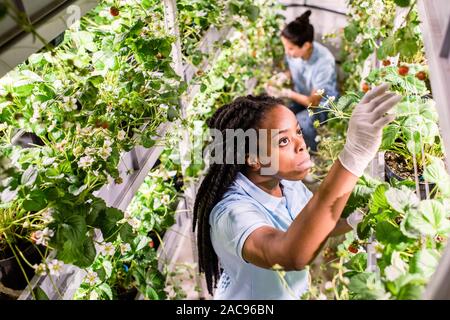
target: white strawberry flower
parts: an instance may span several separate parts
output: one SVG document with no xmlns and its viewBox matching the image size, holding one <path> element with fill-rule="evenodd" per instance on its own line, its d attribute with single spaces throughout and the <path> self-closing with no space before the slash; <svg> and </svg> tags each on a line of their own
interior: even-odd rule
<svg viewBox="0 0 450 320">
<path fill-rule="evenodd" d="M 38 264 L 40 265 L 34 264 L 33 267 L 35 269 L 35 273 L 40 276 L 45 275 L 47 270 L 47 268 L 45 264 L 43 263 Z"/>
<path fill-rule="evenodd" d="M 56 259 L 53 259 L 52 261 L 48 263 L 48 267 L 50 275 L 59 276 L 62 270 L 64 264 L 60 261 Z"/>
<path fill-rule="evenodd" d="M 94 128 L 92 126 L 88 126 L 84 128 L 80 128 L 79 133 L 80 135 L 91 136 L 94 132 Z"/>
<path fill-rule="evenodd" d="M 50 229 L 47 226 L 43 231 L 44 236 L 49 238 L 53 237 L 54 233 L 54 231 Z"/>
<path fill-rule="evenodd" d="M 127 219 L 128 224 L 131 226 L 132 226 L 133 230 L 137 231 L 136 230 L 141 226 L 141 221 L 138 219 L 134 217 L 130 219 Z"/>
<path fill-rule="evenodd" d="M 110 147 L 113 143 L 110 139 L 106 138 L 104 141 L 104 147 Z"/>
<path fill-rule="evenodd" d="M 131 250 L 130 244 L 126 243 L 122 243 L 121 245 L 120 243 L 120 250 L 122 255 L 123 255 Z"/>
<path fill-rule="evenodd" d="M 322 96 L 324 94 L 325 90 L 323 89 L 319 89 L 316 91 L 316 95 L 318 95 Z"/>
<path fill-rule="evenodd" d="M 98 274 L 96 272 L 92 271 L 88 271 L 87 275 L 86 275 L 84 280 L 90 285 L 93 286 L 99 281 Z"/>
<path fill-rule="evenodd" d="M 82 156 L 78 162 L 79 167 L 84 169 L 89 167 L 93 164 L 94 160 L 93 157 L 89 156 L 84 156 L 83 158 Z"/>
<path fill-rule="evenodd" d="M 51 208 L 47 208 L 42 214 L 42 220 L 46 223 L 48 224 L 54 220 L 53 215 L 53 209 Z"/>
<path fill-rule="evenodd" d="M 53 86 L 55 89 L 59 89 L 63 87 L 63 83 L 62 81 L 58 79 L 58 80 L 53 81 Z"/>
<path fill-rule="evenodd" d="M 91 147 L 87 147 L 86 149 L 85 147 L 84 154 L 89 156 L 93 155 L 97 153 L 97 150 L 95 148 Z"/>
<path fill-rule="evenodd" d="M 100 246 L 100 252 L 104 255 L 110 255 L 110 256 L 114 255 L 115 251 L 115 247 L 114 246 L 111 242 L 108 242 Z"/>
<path fill-rule="evenodd" d="M 171 200 L 170 195 L 164 194 L 166 195 L 163 195 L 161 199 L 161 203 L 164 205 L 168 205 L 169 204 Z"/>
<path fill-rule="evenodd" d="M 117 139 L 120 141 L 124 140 L 126 136 L 126 132 L 124 130 L 120 130 L 117 135 Z"/>
<path fill-rule="evenodd" d="M 109 157 L 111 155 L 112 149 L 112 148 L 108 146 L 104 146 L 99 150 L 99 154 L 102 159 L 106 161 Z"/>
<path fill-rule="evenodd" d="M 54 235 L 54 231 L 48 228 L 43 229 L 45 230 L 40 230 L 36 231 L 32 234 L 32 238 L 37 245 L 39 245 L 48 246 L 48 242 L 53 235 Z"/>
<path fill-rule="evenodd" d="M 63 108 L 64 110 L 69 112 L 77 109 L 77 105 L 76 104 L 77 100 L 75 98 L 67 96 L 65 96 L 64 98 L 63 96 L 63 101 L 64 105 Z"/>
<path fill-rule="evenodd" d="M 331 281 L 327 281 L 324 286 L 325 288 L 325 290 L 329 291 L 333 289 L 333 285 Z"/>
<path fill-rule="evenodd" d="M 124 219 L 127 220 L 132 218 L 131 212 L 127 210 L 128 211 L 125 211 L 124 215 Z"/>
</svg>

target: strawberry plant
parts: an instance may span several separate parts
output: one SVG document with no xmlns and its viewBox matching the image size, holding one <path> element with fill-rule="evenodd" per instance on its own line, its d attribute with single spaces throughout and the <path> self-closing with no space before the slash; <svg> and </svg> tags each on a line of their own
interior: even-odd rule
<svg viewBox="0 0 450 320">
<path fill-rule="evenodd" d="M 167 273 L 158 271 L 158 257 L 156 253 L 155 243 L 152 236 L 160 243 L 164 232 L 175 222 L 174 217 L 177 201 L 177 192 L 174 187 L 174 182 L 169 179 L 177 172 L 165 169 L 171 165 L 170 160 L 151 171 L 138 191 L 132 202 L 127 209 L 124 217 L 118 223 L 123 228 L 115 239 L 107 238 L 97 245 L 100 253 L 92 264 L 86 270 L 86 275 L 83 282 L 75 295 L 75 299 L 94 299 L 107 300 L 126 299 L 125 292 L 135 296 L 139 291 L 148 299 L 166 299 L 165 284 Z"/>
<path fill-rule="evenodd" d="M 399 27 L 395 30 L 394 23 L 395 19 L 397 2 L 392 0 L 359 0 L 348 2 L 349 12 L 349 24 L 344 28 L 342 36 L 343 41 L 342 54 L 342 58 L 343 62 L 342 67 L 347 76 L 344 85 L 344 90 L 356 90 L 359 86 L 364 63 L 372 53 L 376 53 L 377 58 L 383 61 L 383 65 L 387 66 L 391 64 L 389 57 L 394 57 L 399 53 L 401 61 L 416 62 L 423 62 L 423 45 L 418 27 L 419 23 L 418 16 L 415 6 L 415 2 L 408 2 L 409 9 Z"/>
<path fill-rule="evenodd" d="M 164 33 L 162 5 L 156 1 L 146 1 L 141 5 L 134 1 L 120 6 L 120 15 L 115 15 L 112 1 L 103 1 L 82 19 L 79 29 L 67 30 L 62 44 L 57 48 L 35 54 L 0 80 L 1 155 L 12 160 L 7 170 L 8 178 L 3 180 L 0 188 L 3 210 L 13 211 L 11 226 L 21 223 L 32 226 L 24 229 L 7 228 L 11 241 L 15 237 L 32 244 L 45 244 L 42 254 L 43 261 L 37 268 L 40 274 L 50 270 L 46 257 L 51 250 L 56 250 L 57 263 L 50 265 L 59 268 L 61 261 L 87 268 L 94 260 L 96 251 L 93 242 L 93 229 L 101 229 L 104 239 L 114 241 L 118 234 L 124 236 L 130 232 L 128 226 L 118 223 L 124 216 L 123 212 L 105 206 L 103 201 L 93 196 L 93 192 L 109 182 L 109 177 L 119 180 L 118 163 L 122 152 L 131 150 L 135 145 L 152 146 L 157 138 L 156 129 L 178 105 L 178 98 L 185 87 L 171 67 L 170 51 L 174 38 Z M 14 132 L 19 128 L 34 134 L 43 144 L 25 148 L 12 144 Z M 1 236 L 0 241 L 2 248 L 8 242 Z M 16 174 L 9 174 L 12 168 Z M 151 11 L 154 19 L 149 19 Z M 50 215 L 51 221 L 44 219 Z"/>
<path fill-rule="evenodd" d="M 86 270 L 86 274 L 82 283 L 75 295 L 73 299 L 100 300 L 130 300 L 134 299 L 138 292 L 142 293 L 146 299 L 157 300 L 165 299 L 166 295 L 164 290 L 165 286 L 165 278 L 164 274 L 158 271 L 158 258 L 154 249 L 147 246 L 149 238 L 141 235 L 134 237 L 132 243 L 125 243 L 121 241 L 102 243 L 99 247 L 100 253 L 92 265 Z"/>
<path fill-rule="evenodd" d="M 377 39 L 370 48 L 351 45 L 344 47 L 348 54 L 344 67 L 353 72 L 346 83 L 347 92 L 337 102 L 327 99 L 331 114 L 324 132 L 331 136 L 321 137 L 320 152 L 334 160 L 336 153 L 324 152 L 330 145 L 329 140 L 338 141 L 345 135 L 347 122 L 354 106 L 368 89 L 383 83 L 389 83 L 392 91 L 404 97 L 394 109 L 396 119 L 384 128 L 380 151 L 385 151 L 385 162 L 386 182 L 370 179 L 366 175 L 360 178 L 343 212 L 343 217 L 356 210 L 363 212 L 364 218 L 355 232 L 346 234 L 345 240 L 337 248 L 337 259 L 330 264 L 333 276 L 324 275 L 328 281 L 324 287 L 316 286 L 309 293 L 308 298 L 361 299 L 420 299 L 425 287 L 436 268 L 447 241 L 450 213 L 449 209 L 450 181 L 443 160 L 442 139 L 439 132 L 438 117 L 431 95 L 426 66 L 423 59 L 421 34 L 418 28 L 418 20 L 414 1 L 404 1 L 410 7 L 396 32 L 382 32 L 392 29 L 393 25 L 388 25 L 377 33 L 368 34 L 370 27 L 378 19 L 376 15 L 367 16 L 369 1 L 350 3 L 352 19 L 345 31 L 346 41 L 362 42 Z M 362 79 L 362 62 L 374 52 L 381 62 L 382 67 L 370 71 L 368 76 Z M 391 1 L 373 1 L 374 7 L 383 5 L 387 11 L 395 4 Z M 382 18 L 393 17 L 388 14 Z M 395 1 L 396 5 L 400 5 L 400 1 Z M 321 164 L 329 162 L 317 161 Z"/>
<path fill-rule="evenodd" d="M 213 26 L 220 28 L 226 24 L 226 17 L 223 13 L 226 9 L 226 5 L 228 1 L 224 0 L 204 1 L 206 0 L 189 1 L 183 0 L 177 2 L 178 18 L 180 22 L 179 26 L 181 36 L 182 50 L 184 57 L 189 60 L 192 64 L 197 65 L 204 59 L 202 53 L 198 48 L 198 43 L 203 36 L 207 29 Z"/>
<path fill-rule="evenodd" d="M 436 267 L 445 245 L 447 235 L 450 230 L 450 209 L 448 199 L 450 195 L 450 179 L 444 168 L 443 161 L 433 157 L 432 164 L 425 172 L 426 178 L 436 182 L 441 179 L 438 195 L 432 200 L 420 200 L 408 186 L 402 185 L 391 187 L 384 183 L 380 183 L 371 197 L 366 210 L 365 218 L 358 226 L 358 241 L 367 241 L 371 235 L 375 236 L 376 242 L 372 244 L 376 253 L 376 263 L 377 273 L 366 273 L 367 257 L 367 252 L 353 256 L 348 256 L 345 242 L 339 246 L 338 254 L 344 259 L 336 267 L 344 272 L 335 278 L 339 283 L 348 282 L 349 298 L 364 299 L 381 299 L 385 298 L 404 299 L 418 299 L 428 281 Z M 362 268 L 354 263 L 358 258 L 363 260 Z M 353 238 L 348 234 L 349 241 Z"/>
</svg>

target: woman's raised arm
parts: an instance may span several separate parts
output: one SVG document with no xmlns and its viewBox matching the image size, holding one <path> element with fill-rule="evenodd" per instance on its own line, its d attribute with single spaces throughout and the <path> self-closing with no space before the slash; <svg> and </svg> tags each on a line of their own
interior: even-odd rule
<svg viewBox="0 0 450 320">
<path fill-rule="evenodd" d="M 364 170 L 376 154 L 381 143 L 383 127 L 394 119 L 394 116 L 386 113 L 402 98 L 392 93 L 387 93 L 388 85 L 384 84 L 368 92 L 354 110 L 349 122 L 349 126 L 345 145 L 339 156 L 339 160 L 335 162 L 327 176 L 322 183 L 318 190 L 285 232 L 266 226 L 257 229 L 250 234 L 244 244 L 242 254 L 245 260 L 260 267 L 269 268 L 276 264 L 281 265 L 286 270 L 298 270 L 302 269 L 313 260 L 320 246 L 327 238 L 335 226 L 358 179 L 362 175 Z"/>
</svg>

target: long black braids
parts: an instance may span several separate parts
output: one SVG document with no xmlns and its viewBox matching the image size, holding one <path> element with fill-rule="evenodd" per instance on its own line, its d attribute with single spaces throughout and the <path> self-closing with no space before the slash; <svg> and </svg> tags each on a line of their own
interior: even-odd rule
<svg viewBox="0 0 450 320">
<path fill-rule="evenodd" d="M 209 217 L 211 212 L 214 207 L 222 198 L 224 194 L 233 182 L 238 172 L 244 171 L 245 164 L 239 164 L 235 161 L 231 164 L 225 163 L 225 158 L 222 164 L 212 163 L 209 168 L 206 175 L 199 188 L 195 201 L 193 212 L 193 226 L 194 232 L 197 225 L 197 243 L 199 259 L 199 267 L 200 271 L 205 273 L 208 291 L 211 295 L 220 275 L 219 269 L 218 258 L 211 243 Z M 218 109 L 208 121 L 207 124 L 209 128 L 219 130 L 224 138 L 226 136 L 226 129 L 241 129 L 245 131 L 252 128 L 256 129 L 267 111 L 276 106 L 284 104 L 281 100 L 264 95 L 258 96 L 249 95 L 244 97 L 240 97 Z M 226 142 L 225 138 L 222 147 L 224 158 L 228 150 Z M 244 141 L 246 153 L 249 150 L 248 141 Z M 235 160 L 238 146 L 234 143 L 234 148 Z"/>
</svg>

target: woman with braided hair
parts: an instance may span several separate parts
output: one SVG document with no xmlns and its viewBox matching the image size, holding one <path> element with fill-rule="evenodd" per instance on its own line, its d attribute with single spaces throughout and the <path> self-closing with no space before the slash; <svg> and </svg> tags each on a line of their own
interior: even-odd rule
<svg viewBox="0 0 450 320">
<path fill-rule="evenodd" d="M 213 150 L 214 155 L 231 151 L 235 156 L 222 163 L 218 161 L 211 163 L 198 191 L 194 208 L 194 227 L 197 231 L 199 262 L 200 271 L 205 273 L 209 292 L 217 299 L 297 299 L 308 290 L 308 272 L 304 269 L 315 257 L 327 237 L 348 232 L 357 222 L 339 218 L 354 186 L 368 164 L 375 155 L 381 143 L 382 128 L 394 118 L 387 113 L 399 100 L 398 96 L 387 92 L 388 86 L 382 85 L 369 91 L 355 108 L 350 119 L 344 148 L 316 193 L 312 194 L 301 182 L 310 169 L 311 162 L 300 127 L 294 113 L 276 98 L 265 96 L 251 96 L 241 97 L 218 109 L 208 122 L 208 126 L 224 135 L 229 131 L 244 130 L 256 130 L 260 135 L 265 129 L 267 139 L 259 139 L 257 149 L 266 150 L 271 162 L 263 161 L 260 152 L 255 152 L 250 139 L 223 139 Z M 282 267 L 286 272 L 282 282 L 279 273 L 273 270 L 274 266 Z M 236 161 L 239 150 L 245 150 L 245 162 Z M 276 162 L 275 171 L 268 173 L 262 170 Z"/>
</svg>

